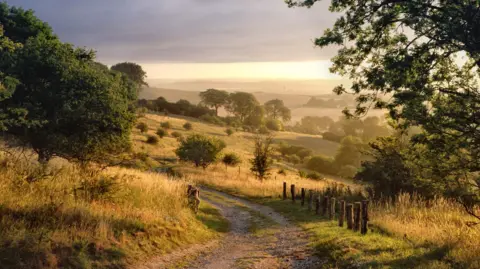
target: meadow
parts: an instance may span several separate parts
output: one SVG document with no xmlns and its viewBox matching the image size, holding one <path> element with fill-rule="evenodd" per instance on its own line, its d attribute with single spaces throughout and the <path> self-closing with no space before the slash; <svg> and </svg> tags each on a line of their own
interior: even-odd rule
<svg viewBox="0 0 480 269">
<path fill-rule="evenodd" d="M 272 207 L 285 215 L 302 227 L 313 232 L 312 242 L 320 255 L 329 257 L 331 266 L 345 267 L 380 268 L 480 268 L 480 249 L 476 243 L 480 240 L 480 231 L 478 226 L 469 226 L 468 223 L 474 220 L 466 214 L 463 208 L 453 201 L 440 198 L 428 203 L 419 197 L 406 195 L 399 196 L 396 201 L 388 201 L 371 204 L 370 219 L 371 230 L 366 237 L 339 227 L 337 223 L 314 215 L 288 201 L 281 201 L 281 190 L 283 181 L 297 185 L 297 192 L 300 188 L 315 189 L 324 189 L 335 184 L 348 187 L 354 192 L 362 192 L 363 187 L 349 180 L 330 178 L 318 181 L 300 178 L 293 167 L 285 176 L 277 173 L 283 166 L 277 162 L 269 179 L 261 182 L 250 173 L 248 159 L 251 158 L 252 145 L 249 134 L 240 132 L 229 138 L 223 133 L 224 128 L 193 121 L 194 129 L 190 131 L 181 130 L 183 123 L 190 119 L 168 117 L 175 131 L 181 131 L 185 136 L 189 132 L 197 132 L 219 137 L 227 143 L 226 152 L 236 152 L 242 157 L 243 163 L 237 168 L 227 168 L 220 164 L 215 164 L 204 170 L 181 164 L 179 169 L 186 179 L 207 186 L 241 197 L 247 198 Z M 146 150 L 155 158 L 158 154 L 173 156 L 173 150 L 178 142 L 172 138 L 163 138 L 157 146 L 146 145 L 142 140 L 142 134 L 136 133 L 138 149 Z M 276 133 L 276 138 L 280 141 L 306 141 L 306 135 L 290 133 Z M 143 120 L 153 128 L 168 119 L 158 115 L 148 115 Z M 319 153 L 333 152 L 335 150 L 309 143 L 304 145 Z M 328 145 L 327 141 L 320 141 L 320 145 Z"/>
</svg>

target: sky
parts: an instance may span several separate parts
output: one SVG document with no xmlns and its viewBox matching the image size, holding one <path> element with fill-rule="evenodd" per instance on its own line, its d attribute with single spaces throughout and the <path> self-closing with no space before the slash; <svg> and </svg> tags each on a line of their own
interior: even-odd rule
<svg viewBox="0 0 480 269">
<path fill-rule="evenodd" d="M 313 39 L 321 35 L 324 29 L 332 26 L 337 15 L 328 11 L 329 1 L 322 1 L 312 9 L 300 8 L 290 10 L 282 0 L 91 0 L 6 0 L 11 5 L 35 10 L 37 16 L 50 24 L 61 39 L 79 46 L 85 46 L 96 50 L 99 61 L 110 65 L 118 62 L 129 61 L 141 64 L 147 72 L 150 79 L 265 78 L 309 79 L 330 79 L 335 77 L 328 72 L 331 57 L 335 55 L 335 48 L 320 49 L 313 46 Z"/>
</svg>

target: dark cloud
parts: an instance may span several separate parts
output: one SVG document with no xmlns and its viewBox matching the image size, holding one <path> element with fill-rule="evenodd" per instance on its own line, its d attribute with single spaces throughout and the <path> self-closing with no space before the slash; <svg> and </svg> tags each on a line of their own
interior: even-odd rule
<svg viewBox="0 0 480 269">
<path fill-rule="evenodd" d="M 312 9 L 288 9 L 283 0 L 101 0 L 11 0 L 8 4 L 34 9 L 39 17 L 50 24 L 63 41 L 96 49 L 101 60 L 111 63 L 121 60 L 127 60 L 143 62 L 221 62 L 321 60 L 331 58 L 333 49 L 322 50 L 313 48 L 312 39 L 320 35 L 324 29 L 332 25 L 335 15 L 328 12 L 327 7 L 328 1 L 322 1 L 320 5 Z"/>
</svg>

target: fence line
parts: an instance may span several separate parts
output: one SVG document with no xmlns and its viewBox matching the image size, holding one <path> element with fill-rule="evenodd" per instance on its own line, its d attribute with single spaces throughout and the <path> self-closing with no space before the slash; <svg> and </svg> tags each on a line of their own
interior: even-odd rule
<svg viewBox="0 0 480 269">
<path fill-rule="evenodd" d="M 344 222 L 346 222 L 347 229 L 357 232 L 359 231 L 363 234 L 367 234 L 368 230 L 369 214 L 369 200 L 363 200 L 360 202 L 348 203 L 344 200 L 339 200 L 335 197 L 329 197 L 327 194 L 321 197 L 320 192 L 310 189 L 301 188 L 300 196 L 301 202 L 300 206 L 304 207 L 307 198 L 308 208 L 307 212 L 312 212 L 314 205 L 315 207 L 314 214 L 326 217 L 330 220 L 335 220 L 338 215 L 338 227 L 344 227 Z M 297 194 L 295 190 L 295 184 L 290 184 L 290 190 L 292 203 L 296 203 Z M 283 182 L 283 200 L 287 200 L 287 182 Z M 308 190 L 308 197 L 305 196 Z M 337 213 L 337 205 L 338 207 L 338 214 Z"/>
</svg>

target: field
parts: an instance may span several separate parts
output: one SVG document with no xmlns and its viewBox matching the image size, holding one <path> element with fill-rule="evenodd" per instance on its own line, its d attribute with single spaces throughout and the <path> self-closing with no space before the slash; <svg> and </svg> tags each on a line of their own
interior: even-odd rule
<svg viewBox="0 0 480 269">
<path fill-rule="evenodd" d="M 402 196 L 395 202 L 373 204 L 371 208 L 371 223 L 372 231 L 366 237 L 338 227 L 336 223 L 314 216 L 302 209 L 280 200 L 282 181 L 295 184 L 297 188 L 322 189 L 333 184 L 338 184 L 338 180 L 332 179 L 317 181 L 299 178 L 293 169 L 285 176 L 276 174 L 282 164 L 277 164 L 270 179 L 262 182 L 253 177 L 249 171 L 248 159 L 251 155 L 251 135 L 240 132 L 231 137 L 225 135 L 222 128 L 194 121 L 194 130 L 188 132 L 197 132 L 219 137 L 225 140 L 227 147 L 226 151 L 236 152 L 241 155 L 244 161 L 240 168 L 226 168 L 221 165 L 215 165 L 205 170 L 183 165 L 180 170 L 187 179 L 234 195 L 247 198 L 272 207 L 290 218 L 302 227 L 313 232 L 312 242 L 320 255 L 329 257 L 331 265 L 343 268 L 357 265 L 364 268 L 480 268 L 480 249 L 476 244 L 480 239 L 480 231 L 478 226 L 471 227 L 466 224 L 472 220 L 459 205 L 451 201 L 440 199 L 428 204 L 417 197 Z M 333 155 L 337 146 L 316 137 L 290 133 L 277 133 L 275 139 L 308 147 L 320 154 Z M 142 140 L 144 136 L 136 132 L 137 146 L 153 155 L 173 156 L 172 152 L 178 142 L 172 138 L 164 138 L 158 146 L 146 145 Z M 148 115 L 143 120 L 153 128 L 167 119 L 159 115 Z M 172 116 L 168 119 L 173 125 L 174 130 L 187 134 L 181 127 L 187 119 Z M 344 180 L 340 184 L 350 187 L 354 191 L 361 191 L 362 187 Z"/>
<path fill-rule="evenodd" d="M 160 174 L 120 168 L 111 168 L 103 172 L 96 170 L 86 174 L 62 160 L 55 160 L 48 166 L 42 166 L 33 161 L 32 154 L 19 153 L 1 157 L 0 187 L 2 190 L 0 198 L 0 268 L 124 268 L 129 264 L 136 264 L 152 256 L 167 253 L 192 243 L 205 242 L 222 235 L 228 225 L 215 209 L 204 204 L 196 217 L 186 205 L 185 197 L 186 181 L 173 181 Z"/>
</svg>

